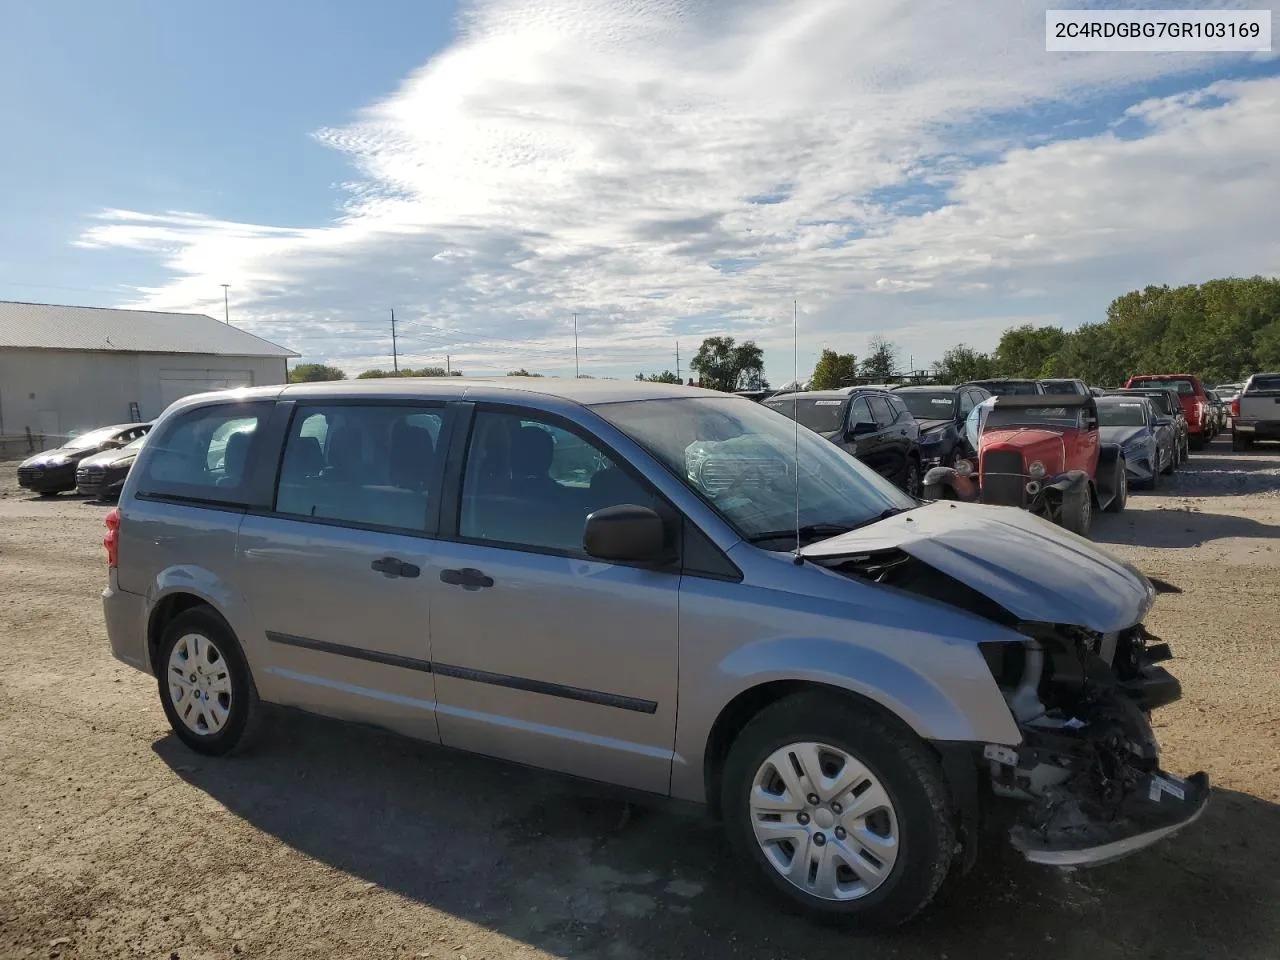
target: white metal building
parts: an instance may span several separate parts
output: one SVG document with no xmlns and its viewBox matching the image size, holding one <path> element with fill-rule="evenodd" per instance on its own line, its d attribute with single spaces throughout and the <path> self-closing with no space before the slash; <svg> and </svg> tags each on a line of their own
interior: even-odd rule
<svg viewBox="0 0 1280 960">
<path fill-rule="evenodd" d="M 286 361 L 298 354 L 205 315 L 51 305 L 0 301 L 0 437 L 24 437 L 27 432 L 50 439 L 99 425 L 153 419 L 176 399 L 203 390 L 282 383 L 287 379 Z"/>
</svg>

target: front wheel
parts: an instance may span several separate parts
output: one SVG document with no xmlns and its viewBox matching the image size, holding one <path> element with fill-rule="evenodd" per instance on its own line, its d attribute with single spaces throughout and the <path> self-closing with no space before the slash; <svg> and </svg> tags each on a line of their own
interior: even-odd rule
<svg viewBox="0 0 1280 960">
<path fill-rule="evenodd" d="M 1124 460 L 1119 460 L 1118 465 L 1118 475 L 1115 481 L 1115 492 L 1113 498 L 1107 506 L 1106 512 L 1113 513 L 1120 513 L 1125 509 L 1129 493 L 1128 477 Z M 1153 490 L 1159 471 L 1155 471 L 1151 482 Z"/>
<path fill-rule="evenodd" d="M 730 842 L 741 856 L 753 863 L 774 888 L 811 912 L 857 918 L 868 926 L 889 927 L 905 922 L 931 902 L 947 873 L 956 843 L 954 816 L 938 760 L 920 739 L 853 701 L 829 694 L 801 693 L 767 707 L 746 725 L 729 750 L 721 782 L 721 803 Z"/>
<path fill-rule="evenodd" d="M 1083 537 L 1087 537 L 1091 528 L 1092 516 L 1092 497 L 1086 484 L 1078 490 L 1071 492 L 1064 496 L 1061 507 L 1060 517 L 1062 526 L 1066 529 Z"/>
<path fill-rule="evenodd" d="M 921 466 L 918 460 L 913 457 L 909 457 L 905 468 L 903 488 L 908 495 L 914 498 L 920 498 L 922 494 L 922 479 Z"/>
<path fill-rule="evenodd" d="M 237 641 L 221 620 L 208 609 L 196 608 L 183 613 L 172 621 L 164 631 L 157 659 L 159 691 L 164 710 L 173 730 L 186 745 L 203 754 L 222 755 L 248 744 L 257 730 L 261 709 L 250 671 Z"/>
</svg>

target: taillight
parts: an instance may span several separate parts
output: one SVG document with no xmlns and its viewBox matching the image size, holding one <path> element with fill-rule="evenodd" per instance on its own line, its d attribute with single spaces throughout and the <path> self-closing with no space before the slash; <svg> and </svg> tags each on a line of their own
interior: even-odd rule
<svg viewBox="0 0 1280 960">
<path fill-rule="evenodd" d="M 106 514 L 105 521 L 107 532 L 103 539 L 103 544 L 107 551 L 109 568 L 116 568 L 118 564 L 118 552 L 120 517 L 119 507 L 114 507 Z"/>
<path fill-rule="evenodd" d="M 1238 397 L 1231 400 L 1230 405 L 1230 415 L 1234 418 L 1239 416 L 1240 402 Z"/>
</svg>

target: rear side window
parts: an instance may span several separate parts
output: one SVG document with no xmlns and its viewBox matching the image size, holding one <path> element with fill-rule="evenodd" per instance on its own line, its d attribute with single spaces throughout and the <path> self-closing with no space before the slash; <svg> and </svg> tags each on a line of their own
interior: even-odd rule
<svg viewBox="0 0 1280 960">
<path fill-rule="evenodd" d="M 871 396 L 869 400 L 873 414 L 878 425 L 883 428 L 890 426 L 894 421 L 895 417 L 893 412 L 887 401 L 880 397 L 876 396 Z"/>
<path fill-rule="evenodd" d="M 896 420 L 911 419 L 911 414 L 903 401 L 896 396 L 890 396 L 887 401 L 894 412 Z"/>
<path fill-rule="evenodd" d="M 269 403 L 223 404 L 196 408 L 175 418 L 149 437 L 136 491 L 143 496 L 183 499 L 215 504 L 242 505 L 248 503 L 248 488 L 256 444 L 274 404 Z"/>
<path fill-rule="evenodd" d="M 421 533 L 431 528 L 429 508 L 437 473 L 437 447 L 443 423 L 443 409 L 387 405 L 302 406 L 295 412 L 285 445 L 275 502 L 276 513 L 332 522 Z"/>
</svg>

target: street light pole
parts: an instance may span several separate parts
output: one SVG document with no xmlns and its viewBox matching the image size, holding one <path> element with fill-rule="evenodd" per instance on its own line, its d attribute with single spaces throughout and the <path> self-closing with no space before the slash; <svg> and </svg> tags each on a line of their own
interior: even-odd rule
<svg viewBox="0 0 1280 960">
<path fill-rule="evenodd" d="M 221 285 L 224 290 L 224 322 L 229 325 L 229 300 L 228 298 L 229 284 L 223 283 Z"/>
<path fill-rule="evenodd" d="M 575 360 L 575 379 L 580 378 L 579 363 L 578 332 L 578 315 L 574 312 L 574 338 Z"/>
</svg>

